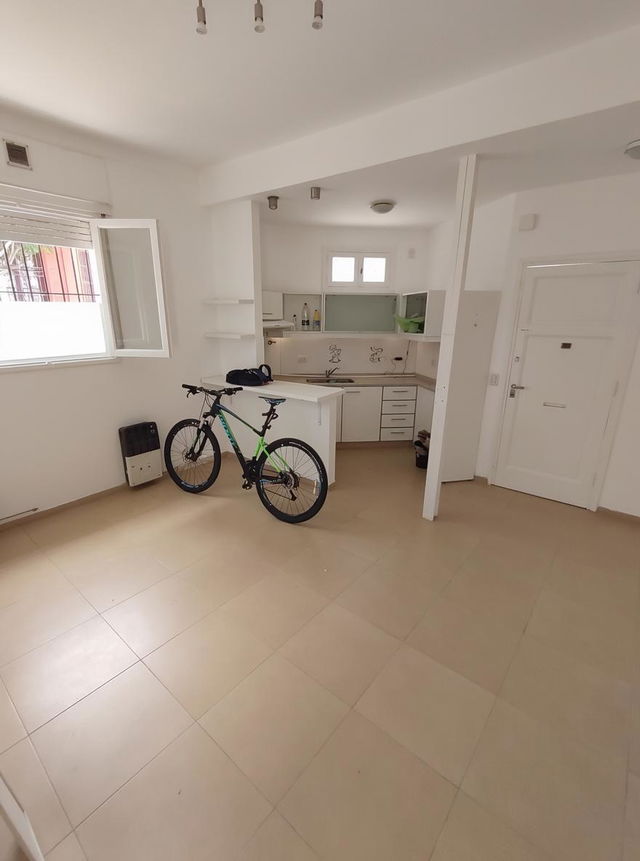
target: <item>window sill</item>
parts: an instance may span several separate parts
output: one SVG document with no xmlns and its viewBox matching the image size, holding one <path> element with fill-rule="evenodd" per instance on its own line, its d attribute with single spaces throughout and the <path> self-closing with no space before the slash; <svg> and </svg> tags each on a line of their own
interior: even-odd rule
<svg viewBox="0 0 640 861">
<path fill-rule="evenodd" d="M 9 364 L 0 365 L 0 374 L 14 372 L 39 371 L 49 369 L 58 369 L 64 367 L 76 367 L 88 365 L 97 365 L 112 364 L 121 362 L 121 358 L 109 356 L 108 357 L 88 358 L 83 358 L 64 360 L 49 360 L 38 362 L 11 365 Z"/>
</svg>

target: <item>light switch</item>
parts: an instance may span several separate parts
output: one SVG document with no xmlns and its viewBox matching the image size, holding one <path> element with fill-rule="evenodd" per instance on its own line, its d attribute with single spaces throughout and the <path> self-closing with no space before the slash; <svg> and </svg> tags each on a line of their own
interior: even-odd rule
<svg viewBox="0 0 640 861">
<path fill-rule="evenodd" d="M 495 373 L 491 373 L 489 377 L 489 385 L 492 386 L 498 386 L 499 384 L 499 374 Z"/>
</svg>

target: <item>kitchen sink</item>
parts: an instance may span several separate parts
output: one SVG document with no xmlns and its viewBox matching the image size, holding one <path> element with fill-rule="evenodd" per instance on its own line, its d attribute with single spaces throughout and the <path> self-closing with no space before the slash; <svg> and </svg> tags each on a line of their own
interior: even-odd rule
<svg viewBox="0 0 640 861">
<path fill-rule="evenodd" d="M 348 383 L 353 383 L 355 379 L 346 377 L 327 377 L 319 377 L 307 378 L 306 383 L 323 384 L 333 384 L 338 385 Z"/>
</svg>

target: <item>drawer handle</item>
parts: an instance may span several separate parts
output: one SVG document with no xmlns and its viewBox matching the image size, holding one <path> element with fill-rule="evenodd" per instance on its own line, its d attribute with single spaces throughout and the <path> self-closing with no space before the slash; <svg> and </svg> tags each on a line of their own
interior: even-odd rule
<svg viewBox="0 0 640 861">
<path fill-rule="evenodd" d="M 406 420 L 402 417 L 395 418 L 393 417 L 392 416 L 391 421 L 403 421 Z"/>
<path fill-rule="evenodd" d="M 352 389 L 345 389 L 344 394 L 354 394 L 358 395 L 362 392 Z"/>
<path fill-rule="evenodd" d="M 394 393 L 400 394 L 404 394 L 408 392 L 408 389 L 392 389 L 391 392 Z"/>
<path fill-rule="evenodd" d="M 393 431 L 389 432 L 392 434 L 396 434 L 396 435 L 400 434 L 404 434 L 404 432 L 402 431 Z"/>
<path fill-rule="evenodd" d="M 562 408 L 566 408 L 566 404 L 551 402 L 543 402 L 543 406 L 545 407 Z"/>
</svg>

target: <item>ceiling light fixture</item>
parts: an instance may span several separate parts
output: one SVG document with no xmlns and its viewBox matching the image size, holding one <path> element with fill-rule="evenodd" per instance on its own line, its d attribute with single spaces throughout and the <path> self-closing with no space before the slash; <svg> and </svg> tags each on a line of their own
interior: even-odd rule
<svg viewBox="0 0 640 861">
<path fill-rule="evenodd" d="M 323 0 L 314 0 L 314 15 L 312 23 L 312 29 L 318 30 L 322 29 L 323 25 Z"/>
<path fill-rule="evenodd" d="M 631 158 L 636 159 L 640 159 L 640 139 L 629 142 L 625 148 L 624 153 Z"/>
<path fill-rule="evenodd" d="M 321 188 L 316 186 L 314 186 L 310 188 L 310 199 L 313 200 L 319 200 L 320 198 L 321 192 Z"/>
<path fill-rule="evenodd" d="M 206 12 L 203 4 L 203 0 L 198 0 L 198 3 L 196 11 L 197 22 L 196 31 L 198 34 L 207 35 Z"/>
<path fill-rule="evenodd" d="M 263 5 L 261 0 L 256 0 L 254 7 L 254 30 L 259 33 L 263 33 L 265 30 Z"/>
<path fill-rule="evenodd" d="M 275 195 L 271 195 L 267 197 L 268 205 L 270 210 L 274 211 L 278 209 L 279 197 Z"/>
<path fill-rule="evenodd" d="M 379 214 L 386 214 L 392 211 L 396 205 L 394 201 L 388 200 L 378 200 L 370 203 L 370 208 L 375 212 Z"/>
</svg>

